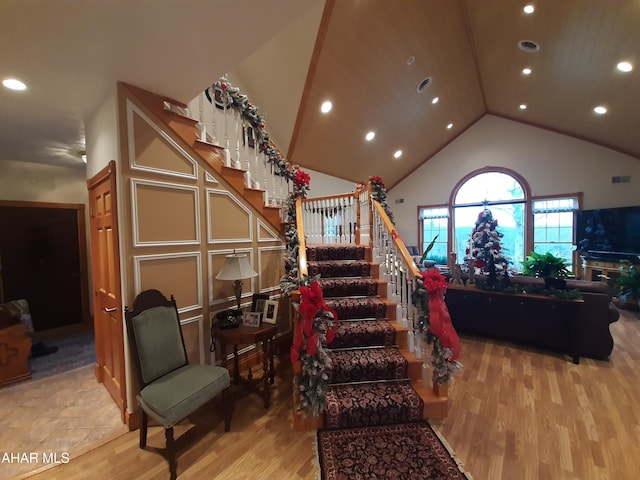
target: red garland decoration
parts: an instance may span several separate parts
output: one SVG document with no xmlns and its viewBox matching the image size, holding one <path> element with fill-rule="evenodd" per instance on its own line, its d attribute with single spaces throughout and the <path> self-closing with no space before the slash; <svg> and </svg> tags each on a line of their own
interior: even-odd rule
<svg viewBox="0 0 640 480">
<path fill-rule="evenodd" d="M 446 280 L 437 269 L 430 269 L 421 273 L 424 285 L 429 295 L 429 319 L 430 331 L 439 338 L 443 347 L 448 348 L 452 350 L 452 360 L 458 360 L 460 352 L 460 343 L 459 338 L 451 321 L 450 315 L 444 299 L 444 294 L 448 284 Z"/>
<path fill-rule="evenodd" d="M 295 174 L 294 177 L 294 181 L 297 186 L 309 186 L 310 182 L 310 175 L 300 169 L 298 169 Z"/>
<path fill-rule="evenodd" d="M 301 319 L 290 353 L 291 361 L 295 363 L 299 360 L 299 352 L 306 342 L 306 353 L 313 356 L 317 351 L 318 339 L 317 333 L 313 330 L 315 317 L 320 309 L 333 313 L 333 327 L 328 330 L 326 334 L 328 343 L 333 342 L 338 325 L 338 317 L 336 312 L 326 304 L 323 298 L 322 290 L 318 282 L 314 281 L 310 287 L 301 286 L 299 289 L 301 297 L 301 301 L 299 309 Z"/>
<path fill-rule="evenodd" d="M 395 229 L 391 231 L 391 235 L 393 239 L 400 239 L 402 242 L 402 240 L 401 236 L 397 233 Z"/>
</svg>

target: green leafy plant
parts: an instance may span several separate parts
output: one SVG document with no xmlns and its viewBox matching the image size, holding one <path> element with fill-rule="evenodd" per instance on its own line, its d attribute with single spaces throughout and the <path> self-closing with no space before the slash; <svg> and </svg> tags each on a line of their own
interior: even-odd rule
<svg viewBox="0 0 640 480">
<path fill-rule="evenodd" d="M 542 254 L 533 251 L 527 256 L 525 261 L 521 262 L 523 266 L 523 274 L 543 278 L 565 279 L 571 275 L 571 273 L 568 269 L 565 260 L 555 256 L 549 252 Z"/>
<path fill-rule="evenodd" d="M 631 302 L 640 300 L 640 269 L 635 265 L 628 261 L 623 261 L 624 265 L 619 268 L 621 275 L 617 277 L 614 283 L 618 299 L 622 302 Z"/>
<path fill-rule="evenodd" d="M 426 259 L 430 251 L 432 250 L 439 235 L 438 233 L 432 240 L 427 247 L 422 255 L 418 264 L 422 264 Z"/>
</svg>

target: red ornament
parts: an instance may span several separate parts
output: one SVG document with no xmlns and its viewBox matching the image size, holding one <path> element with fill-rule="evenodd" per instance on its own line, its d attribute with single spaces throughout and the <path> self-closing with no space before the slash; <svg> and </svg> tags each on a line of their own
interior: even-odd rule
<svg viewBox="0 0 640 480">
<path fill-rule="evenodd" d="M 228 87 L 227 83 L 223 82 L 221 83 L 221 87 L 223 90 L 227 89 L 227 85 Z"/>
</svg>

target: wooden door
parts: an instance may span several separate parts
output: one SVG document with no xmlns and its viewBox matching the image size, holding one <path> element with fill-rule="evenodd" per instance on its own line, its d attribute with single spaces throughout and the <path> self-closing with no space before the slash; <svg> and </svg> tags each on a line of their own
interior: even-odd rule
<svg viewBox="0 0 640 480">
<path fill-rule="evenodd" d="M 126 390 L 124 352 L 123 320 L 121 293 L 119 244 L 118 235 L 116 181 L 115 162 L 111 161 L 108 166 L 88 181 L 90 209 L 90 219 L 93 285 L 93 304 L 96 347 L 96 378 L 102 382 L 120 409 L 123 421 L 125 421 L 126 400 Z"/>
</svg>

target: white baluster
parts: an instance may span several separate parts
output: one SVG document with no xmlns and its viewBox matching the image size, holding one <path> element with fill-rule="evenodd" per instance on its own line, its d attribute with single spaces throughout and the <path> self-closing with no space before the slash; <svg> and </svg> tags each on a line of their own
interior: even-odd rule
<svg viewBox="0 0 640 480">
<path fill-rule="evenodd" d="M 211 124 L 211 132 L 212 136 L 211 143 L 217 144 L 217 135 L 218 135 L 216 122 L 217 110 L 215 103 L 215 98 L 216 88 L 214 83 L 211 88 L 211 95 L 212 99 L 211 103 L 212 107 Z"/>
<path fill-rule="evenodd" d="M 314 232 L 314 243 L 322 243 L 322 220 L 321 201 L 313 201 L 313 220 L 314 228 L 313 226 Z"/>
<path fill-rule="evenodd" d="M 257 189 L 261 189 L 261 185 L 259 181 L 259 171 L 258 150 L 259 152 L 258 139 L 257 130 L 252 128 L 252 133 L 254 140 L 254 165 L 253 172 L 254 170 L 253 181 L 253 187 Z"/>
<path fill-rule="evenodd" d="M 276 194 L 276 175 L 275 173 L 276 169 L 276 165 L 273 163 L 271 163 L 271 206 L 275 206 L 277 205 Z"/>
<path fill-rule="evenodd" d="M 264 201 L 265 205 L 269 206 L 269 196 L 267 179 L 269 164 L 266 154 L 263 154 L 263 176 L 264 184 L 263 182 L 264 188 Z"/>
<path fill-rule="evenodd" d="M 236 142 L 235 155 L 233 164 L 235 169 L 241 169 L 242 167 L 240 159 L 240 143 L 241 139 L 240 124 L 240 120 L 238 111 L 234 109 L 235 131 Z"/>
<path fill-rule="evenodd" d="M 206 142 L 207 140 L 206 128 L 204 118 L 204 99 L 206 93 L 202 92 L 198 97 L 198 102 L 199 114 L 198 123 L 197 127 L 199 131 L 198 139 L 201 141 Z"/>
<path fill-rule="evenodd" d="M 407 333 L 407 340 L 410 353 L 415 351 L 415 349 L 414 332 L 411 330 L 410 329 Z"/>
<path fill-rule="evenodd" d="M 248 129 L 244 121 L 242 123 L 242 127 L 244 146 L 243 151 L 245 159 L 245 184 L 247 188 L 251 188 L 251 167 L 249 157 L 249 144 Z"/>
<path fill-rule="evenodd" d="M 225 164 L 227 167 L 231 167 L 231 153 L 229 147 L 228 122 L 228 118 L 227 111 L 228 101 L 227 94 L 224 89 L 222 93 L 223 95 L 223 105 L 224 127 L 224 132 L 225 148 L 224 152 L 225 160 Z"/>
</svg>

